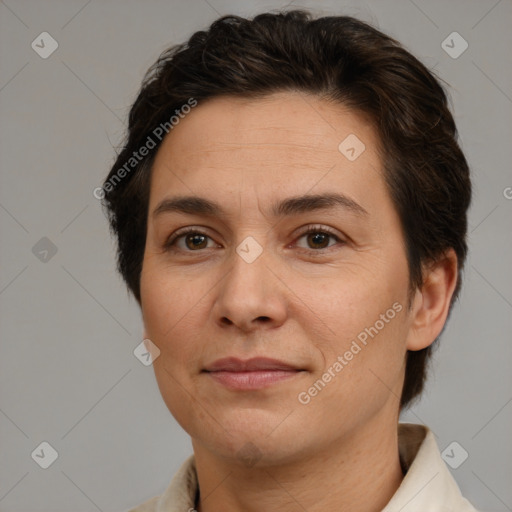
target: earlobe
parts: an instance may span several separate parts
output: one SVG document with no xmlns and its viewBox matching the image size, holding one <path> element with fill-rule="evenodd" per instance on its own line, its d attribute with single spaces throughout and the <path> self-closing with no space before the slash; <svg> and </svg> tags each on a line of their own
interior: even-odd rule
<svg viewBox="0 0 512 512">
<path fill-rule="evenodd" d="M 423 271 L 423 285 L 417 290 L 412 303 L 411 324 L 406 346 L 408 350 L 415 351 L 425 348 L 434 342 L 441 332 L 445 324 L 449 312 L 451 300 L 457 283 L 458 273 L 457 257 L 454 250 L 452 248 L 436 261 L 427 265 Z"/>
</svg>

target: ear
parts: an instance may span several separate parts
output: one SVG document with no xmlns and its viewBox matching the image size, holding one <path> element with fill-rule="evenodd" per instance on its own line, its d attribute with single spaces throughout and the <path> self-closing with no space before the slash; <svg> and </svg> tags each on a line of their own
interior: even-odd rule
<svg viewBox="0 0 512 512">
<path fill-rule="evenodd" d="M 449 311 L 451 299 L 457 283 L 458 269 L 457 257 L 454 250 L 450 249 L 438 260 L 423 268 L 423 284 L 415 293 L 411 308 L 411 324 L 406 344 L 408 350 L 415 351 L 423 349 L 432 344 L 441 332 L 445 324 Z"/>
</svg>

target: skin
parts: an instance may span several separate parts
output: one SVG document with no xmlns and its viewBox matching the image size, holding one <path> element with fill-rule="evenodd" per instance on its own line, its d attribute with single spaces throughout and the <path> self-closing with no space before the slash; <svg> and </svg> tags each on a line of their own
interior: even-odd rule
<svg viewBox="0 0 512 512">
<path fill-rule="evenodd" d="M 456 281 L 457 262 L 453 251 L 425 270 L 424 287 L 415 291 L 408 309 L 409 275 L 400 221 L 384 183 L 377 136 L 370 121 L 340 105 L 310 95 L 288 92 L 272 94 L 262 99 L 216 98 L 200 103 L 169 133 L 159 150 L 152 170 L 146 247 L 141 278 L 141 304 L 146 336 L 162 351 L 153 365 L 161 394 L 170 411 L 192 439 L 201 494 L 199 512 L 360 510 L 380 512 L 395 492 L 403 478 L 398 457 L 397 426 L 406 352 L 428 346 L 439 334 L 445 322 Z M 230 390 L 201 370 L 215 360 L 230 356 L 246 359 L 260 355 L 283 360 L 303 370 L 290 379 L 256 391 Z M 297 401 L 349 348 L 356 336 L 374 323 L 396 303 L 404 306 L 307 405 Z M 342 193 L 367 211 L 361 215 L 345 207 L 334 207 L 274 218 L 270 205 L 294 195 Z M 220 203 L 225 213 L 209 216 L 171 211 L 153 215 L 154 210 L 166 198 L 194 195 Z M 350 134 L 356 134 L 367 148 L 355 161 L 349 161 L 337 147 Z M 250 235 L 264 250 L 256 260 L 248 264 L 235 250 Z M 178 229 L 188 226 L 196 228 L 206 239 L 183 236 L 166 250 L 165 243 Z M 242 456 L 250 443 L 258 461 L 254 465 Z M 303 234 L 313 224 L 319 236 Z M 335 236 L 320 237 L 330 227 Z"/>
</svg>

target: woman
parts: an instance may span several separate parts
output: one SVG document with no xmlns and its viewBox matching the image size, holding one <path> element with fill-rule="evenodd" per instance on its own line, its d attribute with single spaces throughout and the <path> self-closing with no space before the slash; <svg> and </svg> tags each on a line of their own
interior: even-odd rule
<svg viewBox="0 0 512 512">
<path fill-rule="evenodd" d="M 147 346 L 162 396 L 171 413 L 191 437 L 194 452 L 163 493 L 133 511 L 375 511 L 472 511 L 441 458 L 431 430 L 421 425 L 398 424 L 399 413 L 422 393 L 430 350 L 441 332 L 460 287 L 460 277 L 466 255 L 467 210 L 472 193 L 467 162 L 457 142 L 455 124 L 438 80 L 397 42 L 368 25 L 351 17 L 312 18 L 305 11 L 293 11 L 281 14 L 263 14 L 251 20 L 226 15 L 205 31 L 195 33 L 186 44 L 168 49 L 150 69 L 130 113 L 127 141 L 103 186 L 102 194 L 118 244 L 118 268 L 141 308 Z"/>
</svg>

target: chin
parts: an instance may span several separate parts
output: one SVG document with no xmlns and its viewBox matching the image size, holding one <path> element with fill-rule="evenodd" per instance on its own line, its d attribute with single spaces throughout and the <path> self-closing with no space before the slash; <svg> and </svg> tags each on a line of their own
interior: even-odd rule
<svg viewBox="0 0 512 512">
<path fill-rule="evenodd" d="M 222 423 L 223 428 L 216 424 L 215 432 L 210 424 L 207 431 L 203 423 L 200 427 L 201 433 L 196 432 L 195 438 L 211 452 L 228 461 L 248 467 L 275 466 L 295 462 L 299 459 L 306 456 L 308 451 L 305 438 L 303 434 L 305 430 L 289 423 L 287 429 L 278 423 L 283 421 L 283 416 L 277 421 L 272 416 L 272 421 L 262 422 L 261 418 L 257 421 L 250 413 L 245 421 L 239 422 L 234 422 L 229 425 Z"/>
</svg>

